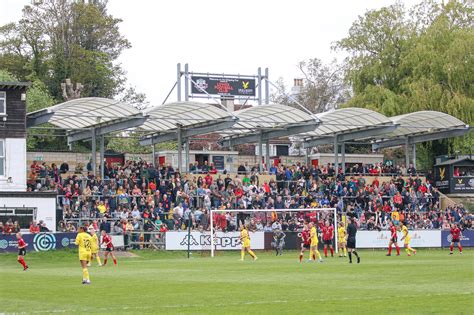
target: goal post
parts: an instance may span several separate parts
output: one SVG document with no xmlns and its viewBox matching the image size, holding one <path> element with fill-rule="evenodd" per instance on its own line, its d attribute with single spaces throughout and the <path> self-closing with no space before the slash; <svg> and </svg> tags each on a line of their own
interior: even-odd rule
<svg viewBox="0 0 474 315">
<path fill-rule="evenodd" d="M 214 215 L 217 213 L 236 213 L 253 214 L 274 212 L 279 213 L 288 213 L 315 212 L 319 213 L 324 212 L 330 212 L 334 229 L 335 252 L 338 253 L 338 226 L 337 213 L 336 208 L 301 208 L 297 209 L 214 209 L 210 211 L 210 233 L 211 257 L 214 257 L 216 248 L 216 243 L 215 239 L 217 231 L 215 230 L 217 229 L 214 223 Z M 236 217 L 238 227 L 240 223 Z M 327 216 L 325 219 L 329 219 Z M 318 217 L 318 221 L 320 220 Z"/>
</svg>

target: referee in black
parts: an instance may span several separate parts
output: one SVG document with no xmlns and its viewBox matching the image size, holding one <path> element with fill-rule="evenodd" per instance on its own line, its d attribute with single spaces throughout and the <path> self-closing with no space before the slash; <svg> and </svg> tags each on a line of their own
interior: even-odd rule
<svg viewBox="0 0 474 315">
<path fill-rule="evenodd" d="M 356 220 L 353 216 L 350 220 L 350 223 L 347 228 L 347 247 L 348 251 L 349 263 L 352 263 L 352 254 L 354 254 L 357 258 L 357 263 L 360 263 L 360 258 L 356 250 L 356 239 L 357 227 Z"/>
</svg>

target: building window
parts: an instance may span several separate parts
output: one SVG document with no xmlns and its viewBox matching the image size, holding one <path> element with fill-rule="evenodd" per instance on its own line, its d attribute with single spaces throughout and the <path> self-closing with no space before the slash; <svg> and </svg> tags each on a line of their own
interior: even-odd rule
<svg viewBox="0 0 474 315">
<path fill-rule="evenodd" d="M 0 176 L 5 176 L 5 141 L 6 140 L 0 139 Z"/>
<path fill-rule="evenodd" d="M 6 113 L 6 92 L 2 91 L 0 91 L 0 115 L 5 115 Z"/>
</svg>

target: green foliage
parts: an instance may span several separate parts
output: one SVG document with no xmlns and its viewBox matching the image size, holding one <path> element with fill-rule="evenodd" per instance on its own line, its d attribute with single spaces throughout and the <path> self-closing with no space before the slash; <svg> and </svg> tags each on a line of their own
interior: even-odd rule
<svg viewBox="0 0 474 315">
<path fill-rule="evenodd" d="M 16 77 L 12 75 L 12 74 L 7 71 L 3 70 L 0 67 L 0 81 L 7 82 L 17 81 Z"/>
<path fill-rule="evenodd" d="M 102 0 L 92 1 L 78 1 L 53 0 L 34 5 L 24 6 L 22 19 L 16 23 L 11 23 L 0 27 L 0 68 L 6 69 L 22 80 L 34 78 L 38 79 L 45 83 L 53 97 L 59 101 L 62 97 L 60 85 L 67 78 L 83 84 L 85 88 L 82 96 L 89 96 L 112 97 L 117 94 L 124 81 L 123 75 L 124 71 L 115 62 L 123 50 L 130 47 L 130 43 L 120 34 L 119 29 L 120 20 L 108 14 L 106 8 L 107 1 Z"/>
<path fill-rule="evenodd" d="M 350 54 L 346 62 L 347 69 L 346 78 L 353 88 L 354 96 L 345 106 L 363 107 L 378 111 L 388 116 L 398 115 L 421 110 L 433 110 L 448 113 L 470 125 L 474 123 L 474 57 L 472 51 L 474 45 L 473 10 L 468 1 L 450 1 L 446 4 L 426 0 L 408 11 L 400 3 L 377 10 L 370 11 L 353 23 L 348 36 L 337 42 L 335 48 L 344 50 Z M 444 154 L 459 150 L 466 152 L 473 145 L 473 133 L 464 137 L 424 144 L 421 157 L 425 166 L 437 154 Z"/>
</svg>

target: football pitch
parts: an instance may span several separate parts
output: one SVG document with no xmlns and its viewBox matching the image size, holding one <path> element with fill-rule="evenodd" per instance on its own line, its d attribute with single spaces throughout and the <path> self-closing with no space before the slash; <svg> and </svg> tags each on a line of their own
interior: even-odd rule
<svg viewBox="0 0 474 315">
<path fill-rule="evenodd" d="M 85 313 L 89 314 L 104 313 L 243 314 L 247 313 L 266 314 L 358 313 L 373 314 L 387 313 L 406 314 L 426 313 L 471 314 L 474 307 L 474 263 L 472 250 L 465 250 L 462 256 L 457 252 L 450 257 L 447 250 L 419 250 L 417 256 L 407 257 L 405 253 L 400 256 L 385 257 L 385 251 L 359 251 L 362 258 L 361 264 L 349 264 L 347 258 L 327 258 L 324 263 L 308 263 L 306 254 L 303 263 L 299 263 L 297 251 L 285 251 L 283 256 L 275 257 L 274 252 L 256 252 L 260 259 L 253 261 L 247 256 L 244 262 L 239 261 L 239 252 L 220 252 L 216 258 L 210 258 L 208 253 L 194 253 L 189 260 L 184 252 L 162 252 L 140 251 L 134 252 L 138 257 L 119 257 L 119 265 L 115 268 L 109 261 L 107 267 L 98 267 L 96 262 L 89 268 L 92 285 L 81 285 L 82 274 L 75 250 L 40 253 L 28 253 L 26 260 L 31 268 L 24 273 L 14 254 L 0 254 L 0 313 Z"/>
</svg>

